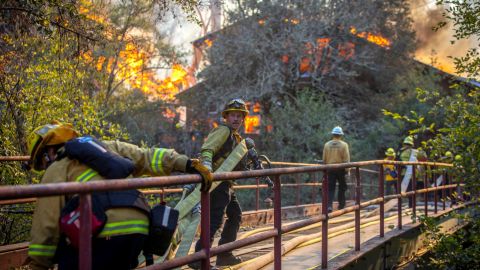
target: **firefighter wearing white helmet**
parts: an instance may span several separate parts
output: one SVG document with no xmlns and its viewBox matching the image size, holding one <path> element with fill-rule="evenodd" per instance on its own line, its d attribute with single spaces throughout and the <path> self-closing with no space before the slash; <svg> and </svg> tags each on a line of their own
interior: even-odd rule
<svg viewBox="0 0 480 270">
<path fill-rule="evenodd" d="M 172 149 L 152 148 L 140 148 L 134 145 L 117 141 L 100 141 L 88 136 L 79 137 L 78 132 L 73 129 L 72 125 L 54 121 L 53 123 L 38 127 L 29 135 L 27 141 L 31 167 L 38 171 L 46 170 L 41 180 L 42 184 L 69 182 L 84 182 L 109 178 L 100 170 L 93 170 L 91 166 L 87 166 L 88 161 L 74 158 L 70 154 L 67 146 L 76 145 L 70 149 L 80 149 L 90 158 L 94 152 L 96 159 L 102 153 L 108 153 L 116 157 L 108 156 L 97 166 L 107 168 L 108 172 L 116 172 L 121 170 L 108 169 L 112 163 L 124 165 L 115 167 L 120 169 L 127 168 L 126 172 L 132 176 L 153 175 L 169 175 L 172 171 L 201 173 L 204 178 L 205 186 L 212 182 L 212 174 L 197 160 L 193 160 L 184 155 L 180 155 Z M 145 211 L 134 207 L 129 207 L 108 208 L 105 212 L 106 220 L 104 225 L 92 239 L 92 269 L 131 269 L 136 267 L 138 263 L 137 259 L 149 231 L 149 210 L 145 202 Z M 52 196 L 38 198 L 32 222 L 31 237 L 28 254 L 31 269 L 51 269 L 58 262 L 58 269 L 78 269 L 78 249 L 74 245 L 73 237 L 68 238 L 66 231 L 61 233 L 61 222 L 59 222 L 64 206 L 74 201 L 72 196 Z M 81 144 L 92 145 L 97 151 L 83 151 L 89 149 L 78 145 Z"/>
<path fill-rule="evenodd" d="M 323 154 L 323 160 L 325 164 L 329 164 L 344 163 L 350 162 L 350 157 L 348 144 L 341 139 L 344 133 L 340 125 L 333 128 L 331 133 L 333 138 L 324 145 Z M 345 177 L 346 169 L 333 169 L 327 171 L 328 183 L 328 210 L 332 212 L 333 206 L 333 201 L 335 193 L 336 183 L 339 182 L 338 195 L 339 209 L 344 209 L 346 201 L 345 196 L 345 192 L 347 188 Z"/>
</svg>

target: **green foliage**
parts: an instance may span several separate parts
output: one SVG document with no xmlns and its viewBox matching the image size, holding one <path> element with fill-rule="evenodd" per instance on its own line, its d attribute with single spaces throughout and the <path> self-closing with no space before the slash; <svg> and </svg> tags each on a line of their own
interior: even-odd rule
<svg viewBox="0 0 480 270">
<path fill-rule="evenodd" d="M 417 269 L 477 269 L 471 266 L 480 265 L 480 219 L 462 215 L 456 215 L 452 218 L 459 218 L 462 222 L 469 223 L 466 227 L 452 234 L 445 233 L 441 232 L 441 228 L 436 225 L 433 218 L 429 217 L 419 217 L 424 226 L 423 230 L 426 236 L 424 244 L 430 251 L 416 262 Z"/>
<path fill-rule="evenodd" d="M 344 126 L 337 117 L 334 109 L 327 99 L 321 94 L 313 90 L 307 89 L 298 92 L 296 97 L 289 98 L 284 101 L 273 104 L 268 117 L 270 120 L 265 124 L 270 124 L 275 128 L 266 136 L 262 136 L 265 153 L 269 153 L 271 160 L 280 160 L 290 162 L 311 162 L 322 159 L 323 144 L 332 138 L 330 134 L 332 128 L 337 125 Z"/>
<path fill-rule="evenodd" d="M 445 20 L 438 23 L 435 29 L 437 30 L 449 23 L 453 23 L 455 30 L 455 34 L 452 36 L 457 40 L 452 40 L 451 43 L 454 44 L 458 40 L 471 37 L 479 40 L 480 36 L 480 4 L 478 1 L 460 0 L 437 0 L 437 5 L 444 5 L 446 9 L 444 16 Z M 480 75 L 480 53 L 478 48 L 470 48 L 466 54 L 462 57 L 454 58 L 454 62 L 456 66 L 457 72 L 462 74 L 465 73 L 474 78 L 478 78 Z"/>
<path fill-rule="evenodd" d="M 456 157 L 454 163 L 453 175 L 455 180 L 464 182 L 466 193 L 474 198 L 478 198 L 480 188 L 478 184 L 480 177 L 480 132 L 480 89 L 477 82 L 470 80 L 478 76 L 480 59 L 476 49 L 472 49 L 463 57 L 454 60 L 459 73 L 467 73 L 470 79 L 457 78 L 451 85 L 447 93 L 417 85 L 417 100 L 423 104 L 431 104 L 427 111 L 420 112 L 416 110 L 409 113 L 393 113 L 385 111 L 386 115 L 409 124 L 411 134 L 422 136 L 429 133 L 422 143 L 426 150 L 430 150 L 430 156 L 439 158 L 447 151 L 451 151 Z M 427 238 L 426 243 L 430 249 L 429 253 L 418 262 L 419 269 L 475 269 L 475 265 L 480 265 L 480 220 L 476 217 L 464 217 L 459 217 L 469 224 L 466 228 L 451 235 L 442 233 L 430 218 L 422 218 Z M 476 1 L 454 0 L 450 1 L 437 1 L 438 4 L 446 4 L 445 19 L 454 24 L 456 33 L 454 37 L 458 39 L 472 37 L 478 37 L 480 32 L 480 4 Z M 437 29 L 446 25 L 446 21 L 439 22 Z"/>
</svg>

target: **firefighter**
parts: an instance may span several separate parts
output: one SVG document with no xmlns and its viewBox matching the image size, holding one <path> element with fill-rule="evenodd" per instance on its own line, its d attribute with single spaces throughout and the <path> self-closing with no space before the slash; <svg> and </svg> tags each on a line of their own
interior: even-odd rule
<svg viewBox="0 0 480 270">
<path fill-rule="evenodd" d="M 148 214 L 132 207 L 106 209 L 106 224 L 96 237 L 92 238 L 92 269 L 131 269 L 136 267 L 138 263 L 137 258 L 142 248 L 149 231 L 149 221 Z M 68 143 L 88 137 L 79 137 L 78 132 L 73 129 L 72 125 L 54 121 L 53 123 L 42 126 L 34 130 L 28 137 L 28 147 L 31 167 L 37 171 L 45 171 L 41 183 L 83 182 L 106 179 L 97 172 L 78 160 L 66 157 L 62 154 Z M 72 246 L 72 242 L 67 241 L 60 231 L 59 218 L 65 205 L 74 199 L 63 196 L 39 197 L 36 205 L 31 232 L 31 240 L 28 253 L 31 269 L 46 269 L 54 267 L 54 263 L 58 263 L 58 269 L 78 269 L 78 249 Z M 136 177 L 144 175 L 154 175 L 158 176 L 167 175 L 174 171 L 185 172 L 203 171 L 203 184 L 207 189 L 211 183 L 212 176 L 199 160 L 193 160 L 170 149 L 155 148 L 143 149 L 131 144 L 115 141 L 102 141 L 101 147 L 124 161 L 132 164 L 132 175 Z M 107 166 L 109 162 L 102 161 L 100 166 Z"/>
<path fill-rule="evenodd" d="M 238 132 L 244 122 L 245 117 L 248 115 L 246 104 L 242 99 L 234 99 L 227 103 L 222 112 L 224 122 L 217 127 L 211 130 L 201 149 L 201 158 L 204 165 L 212 171 L 217 170 L 226 159 L 235 147 L 241 142 L 242 138 Z M 219 241 L 219 245 L 235 241 L 239 230 L 242 216 L 242 210 L 232 187 L 233 181 L 222 181 L 210 194 L 210 245 L 213 241 L 215 234 L 222 224 L 225 213 L 227 217 Z M 232 252 L 227 252 L 217 255 L 216 266 L 236 265 L 242 262 L 240 257 L 234 256 Z M 234 170 L 246 170 L 245 162 L 242 159 L 237 165 Z M 195 269 L 200 268 L 200 263 L 196 262 L 188 265 Z M 199 251 L 202 247 L 198 240 L 195 246 L 195 251 Z"/>
<path fill-rule="evenodd" d="M 348 144 L 342 140 L 344 133 L 341 127 L 337 126 L 333 128 L 332 133 L 332 140 L 328 141 L 324 146 L 323 153 L 323 160 L 325 164 L 347 163 L 350 162 L 350 157 Z M 331 169 L 327 171 L 328 183 L 328 211 L 331 212 L 332 210 L 333 200 L 335 193 L 336 183 L 338 182 L 339 186 L 338 193 L 338 198 L 339 204 L 338 209 L 343 209 L 346 203 L 345 194 L 347 187 L 345 177 L 346 170 L 342 168 L 343 169 Z"/>
<path fill-rule="evenodd" d="M 417 165 L 416 168 L 416 189 L 422 189 L 427 187 L 428 179 L 432 178 L 431 177 L 431 171 L 430 167 L 426 167 L 423 165 Z M 422 162 L 428 162 L 428 156 L 426 152 L 422 148 L 418 148 L 417 151 L 418 151 L 417 156 L 417 161 Z M 425 181 L 425 177 L 427 177 L 427 184 Z"/>
<path fill-rule="evenodd" d="M 417 153 L 418 153 L 417 149 L 414 149 L 414 140 L 412 136 L 409 136 L 405 137 L 402 143 L 402 148 L 401 146 L 399 157 L 400 161 L 417 161 Z M 402 166 L 402 167 L 400 176 L 402 180 L 405 176 L 407 172 L 407 168 L 406 166 Z M 406 190 L 407 192 L 412 190 L 412 182 L 410 178 L 408 181 L 408 185 Z M 412 207 L 413 203 L 413 200 L 411 196 L 409 196 L 409 207 Z M 402 192 L 404 192 L 403 189 Z"/>
<path fill-rule="evenodd" d="M 398 193 L 397 188 L 397 172 L 394 164 L 385 164 L 384 167 L 384 171 L 386 186 L 386 194 L 389 195 Z M 385 160 L 395 160 L 396 155 L 394 149 L 392 148 L 388 148 L 385 153 Z"/>
</svg>

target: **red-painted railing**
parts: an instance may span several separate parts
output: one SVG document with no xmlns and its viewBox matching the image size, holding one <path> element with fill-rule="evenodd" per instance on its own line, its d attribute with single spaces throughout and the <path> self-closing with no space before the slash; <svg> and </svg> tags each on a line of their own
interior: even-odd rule
<svg viewBox="0 0 480 270">
<path fill-rule="evenodd" d="M 445 200 L 445 190 L 451 190 L 458 187 L 459 183 L 437 187 L 435 178 L 433 178 L 434 187 L 417 190 L 415 184 L 412 185 L 413 191 L 385 196 L 383 186 L 383 164 L 395 164 L 400 171 L 400 166 L 409 165 L 422 165 L 428 167 L 451 167 L 451 164 L 428 162 L 403 162 L 379 160 L 374 161 L 354 162 L 342 164 L 305 166 L 298 167 L 280 168 L 251 171 L 220 173 L 214 173 L 214 181 L 218 181 L 269 176 L 274 179 L 274 228 L 247 238 L 212 248 L 209 247 L 209 234 L 204 232 L 209 232 L 209 197 L 207 191 L 201 194 L 202 215 L 201 220 L 201 238 L 203 249 L 198 252 L 147 267 L 147 269 L 169 269 L 181 266 L 201 259 L 203 269 L 208 269 L 210 265 L 210 257 L 226 251 L 230 251 L 236 249 L 274 237 L 274 269 L 281 270 L 281 252 L 282 234 L 322 221 L 322 268 L 327 268 L 328 240 L 328 219 L 355 211 L 355 250 L 360 250 L 360 210 L 365 207 L 376 204 L 380 204 L 380 237 L 384 236 L 384 200 L 398 198 L 398 229 L 402 227 L 402 209 L 401 204 L 402 198 L 410 196 L 416 199 L 416 194 L 434 192 L 435 213 L 437 213 L 437 191 L 442 189 L 442 196 Z M 79 194 L 80 198 L 82 222 L 80 249 L 80 269 L 91 269 L 91 193 L 95 191 L 120 190 L 159 187 L 163 188 L 172 185 L 181 185 L 201 182 L 200 175 L 179 175 L 160 177 L 120 179 L 105 181 L 93 181 L 86 183 L 65 183 L 16 186 L 0 186 L 0 200 L 9 200 L 13 199 L 71 194 Z M 281 190 L 282 186 L 280 177 L 284 175 L 323 172 L 322 187 L 322 215 L 287 225 L 282 225 L 281 218 Z M 328 191 L 328 180 L 325 173 L 327 169 L 355 168 L 355 205 L 331 213 L 327 213 Z M 377 198 L 361 203 L 361 185 L 360 166 L 379 166 L 379 176 L 378 181 L 379 193 Z M 413 183 L 417 182 L 414 169 L 412 179 Z M 416 204 L 413 203 L 413 215 L 416 216 Z M 443 170 L 444 178 L 449 179 L 447 173 Z M 400 190 L 400 178 L 397 184 L 398 190 Z M 428 196 L 424 196 L 427 204 Z M 0 159 L 0 161 L 14 159 Z"/>
</svg>

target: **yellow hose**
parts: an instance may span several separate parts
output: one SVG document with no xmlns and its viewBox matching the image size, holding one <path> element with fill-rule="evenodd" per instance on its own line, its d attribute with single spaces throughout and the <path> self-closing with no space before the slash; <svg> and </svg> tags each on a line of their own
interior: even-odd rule
<svg viewBox="0 0 480 270">
<path fill-rule="evenodd" d="M 260 228 L 250 231 L 249 231 L 241 235 L 238 239 L 243 239 L 251 236 L 261 232 L 273 229 L 273 225 L 269 227 Z M 312 224 L 305 227 L 303 227 L 287 233 L 287 234 L 299 232 L 319 227 L 321 227 L 321 222 L 317 222 L 319 223 Z M 354 220 L 354 217 L 347 217 L 349 218 L 338 219 L 334 218 L 334 219 L 329 220 L 329 224 L 336 224 L 350 221 Z M 365 214 L 361 216 L 363 217 L 367 214 Z M 294 223 L 293 221 L 292 223 L 288 223 L 290 224 Z"/>
<path fill-rule="evenodd" d="M 296 237 L 283 243 L 281 249 L 281 254 L 282 256 L 286 254 L 292 250 L 299 247 L 303 247 L 321 241 L 321 232 L 316 234 Z M 268 253 L 261 256 L 241 263 L 227 268 L 232 270 L 237 269 L 258 269 L 270 263 L 274 260 L 274 252 L 272 251 Z M 328 239 L 354 230 L 352 226 L 355 222 L 351 222 L 346 224 L 330 229 L 328 235 Z M 375 224 L 379 223 L 379 217 L 372 217 L 361 221 L 362 228 Z M 397 217 L 397 214 L 385 219 L 386 221 L 393 219 Z M 404 212 L 404 216 L 408 214 L 407 212 Z"/>
</svg>

